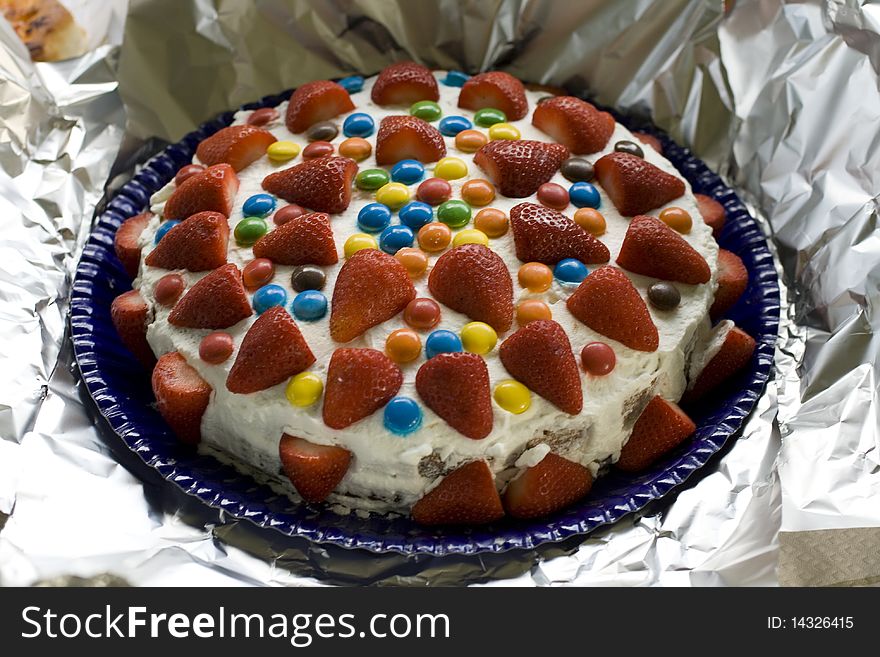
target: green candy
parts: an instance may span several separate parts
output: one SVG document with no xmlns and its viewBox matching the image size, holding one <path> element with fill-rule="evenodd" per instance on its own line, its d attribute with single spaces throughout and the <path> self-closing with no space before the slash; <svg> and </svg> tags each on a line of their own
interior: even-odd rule
<svg viewBox="0 0 880 657">
<path fill-rule="evenodd" d="M 356 185 L 360 190 L 372 191 L 376 190 L 390 182 L 390 175 L 385 169 L 367 169 L 357 174 L 356 179 Z"/>
<path fill-rule="evenodd" d="M 252 245 L 260 239 L 268 230 L 268 226 L 265 220 L 259 217 L 246 217 L 235 226 L 234 232 L 234 236 L 238 245 L 243 247 Z"/>
<path fill-rule="evenodd" d="M 462 200 L 450 200 L 441 204 L 437 210 L 437 217 L 439 221 L 447 225 L 451 228 L 460 228 L 467 225 L 471 218 L 472 211 L 470 206 Z"/>
<path fill-rule="evenodd" d="M 411 115 L 426 121 L 429 122 L 435 121 L 441 117 L 442 111 L 437 102 L 425 100 L 416 102 L 411 106 L 410 111 Z"/>
<path fill-rule="evenodd" d="M 481 127 L 489 127 L 495 124 L 506 122 L 507 120 L 506 114 L 500 110 L 493 108 L 485 108 L 476 112 L 474 116 L 474 122 Z"/>
</svg>

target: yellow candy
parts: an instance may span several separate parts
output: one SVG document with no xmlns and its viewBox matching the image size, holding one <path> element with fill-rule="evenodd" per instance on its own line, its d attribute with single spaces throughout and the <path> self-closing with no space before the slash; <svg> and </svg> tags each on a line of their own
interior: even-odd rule
<svg viewBox="0 0 880 657">
<path fill-rule="evenodd" d="M 494 399 L 501 408 L 513 414 L 520 414 L 526 411 L 530 407 L 531 401 L 531 394 L 528 388 L 519 382 L 514 380 L 504 380 L 497 384 L 494 390 Z"/>
<path fill-rule="evenodd" d="M 373 236 L 363 233 L 356 233 L 349 237 L 344 244 L 344 254 L 346 258 L 350 257 L 359 250 L 366 249 L 377 249 L 378 245 L 376 240 Z"/>
<path fill-rule="evenodd" d="M 521 136 L 520 132 L 514 125 L 507 123 L 496 123 L 489 128 L 489 136 L 490 140 L 518 140 Z"/>
<path fill-rule="evenodd" d="M 298 374 L 291 378 L 287 385 L 285 393 L 288 400 L 291 405 L 299 407 L 304 407 L 312 405 L 321 397 L 323 390 L 323 383 L 320 377 L 312 372 L 307 371 Z"/>
<path fill-rule="evenodd" d="M 483 232 L 477 229 L 465 229 L 458 232 L 453 239 L 453 246 L 457 247 L 465 244 L 469 244 L 473 243 L 487 246 L 489 242 L 488 236 Z"/>
<path fill-rule="evenodd" d="M 469 352 L 476 354 L 483 355 L 489 353 L 494 348 L 497 343 L 497 332 L 489 325 L 482 322 L 471 322 L 464 325 L 461 330 L 460 335 L 464 349 Z"/>
<path fill-rule="evenodd" d="M 376 193 L 376 200 L 394 210 L 398 209 L 407 203 L 410 199 L 410 193 L 408 187 L 402 183 L 390 182 L 379 188 Z"/>
<path fill-rule="evenodd" d="M 434 171 L 434 176 L 440 178 L 447 180 L 453 180 L 465 177 L 468 173 L 467 164 L 459 158 L 453 157 L 446 157 L 439 160 L 435 166 Z"/>
<path fill-rule="evenodd" d="M 299 144 L 291 141 L 276 141 L 267 148 L 267 154 L 270 159 L 277 162 L 282 162 L 290 160 L 296 157 L 300 152 L 301 148 Z"/>
</svg>

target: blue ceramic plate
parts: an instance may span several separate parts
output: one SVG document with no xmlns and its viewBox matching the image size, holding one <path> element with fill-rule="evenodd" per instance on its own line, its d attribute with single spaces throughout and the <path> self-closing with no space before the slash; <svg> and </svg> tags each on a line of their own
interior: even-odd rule
<svg viewBox="0 0 880 657">
<path fill-rule="evenodd" d="M 470 554 L 532 548 L 540 544 L 584 534 L 638 510 L 667 494 L 706 464 L 738 430 L 759 399 L 771 371 L 779 313 L 779 291 L 773 259 L 761 231 L 734 192 L 690 152 L 649 127 L 638 127 L 661 138 L 665 155 L 690 182 L 695 192 L 711 195 L 725 206 L 728 218 L 719 243 L 742 257 L 751 275 L 747 293 L 728 316 L 756 339 L 758 346 L 751 368 L 693 418 L 699 424 L 695 437 L 636 478 L 615 473 L 600 478 L 586 500 L 554 516 L 527 522 L 506 520 L 490 526 L 474 528 L 425 529 L 404 518 L 340 516 L 320 507 L 293 505 L 290 500 L 211 457 L 200 455 L 177 441 L 154 407 L 149 377 L 119 341 L 110 319 L 110 305 L 115 296 L 129 289 L 131 284 L 113 250 L 114 232 L 125 219 L 145 209 L 152 194 L 173 178 L 178 168 L 190 162 L 198 142 L 233 121 L 231 111 L 206 124 L 157 155 L 115 195 L 98 218 L 79 265 L 73 286 L 70 320 L 75 354 L 83 381 L 101 414 L 126 445 L 169 481 L 209 505 L 235 517 L 287 534 L 350 548 L 409 554 Z M 245 109 L 278 105 L 290 92 L 247 105 Z"/>
</svg>

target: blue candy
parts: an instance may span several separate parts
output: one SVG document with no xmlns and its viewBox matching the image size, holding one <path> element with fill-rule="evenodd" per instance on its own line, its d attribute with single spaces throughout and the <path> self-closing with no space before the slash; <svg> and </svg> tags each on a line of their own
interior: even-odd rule
<svg viewBox="0 0 880 657">
<path fill-rule="evenodd" d="M 450 70 L 441 81 L 444 85 L 452 87 L 462 87 L 470 77 L 470 76 L 461 71 L 454 70 Z"/>
<path fill-rule="evenodd" d="M 425 172 L 425 168 L 423 164 L 417 160 L 409 159 L 398 161 L 391 169 L 391 179 L 395 182 L 411 185 L 421 180 Z"/>
<path fill-rule="evenodd" d="M 362 90 L 364 83 L 364 78 L 358 75 L 345 77 L 339 80 L 338 83 L 341 86 L 350 94 L 358 92 Z"/>
<path fill-rule="evenodd" d="M 563 283 L 579 283 L 585 279 L 588 275 L 589 271 L 585 265 L 579 260 L 572 258 L 566 258 L 559 261 L 554 268 L 554 277 Z"/>
<path fill-rule="evenodd" d="M 390 208 L 384 204 L 378 203 L 369 203 L 362 208 L 359 212 L 357 222 L 359 228 L 363 231 L 369 233 L 381 232 L 389 225 L 392 215 Z"/>
<path fill-rule="evenodd" d="M 354 113 L 347 117 L 343 124 L 343 132 L 346 137 L 366 137 L 373 134 L 375 127 L 375 123 L 373 119 L 369 114 L 363 113 Z"/>
<path fill-rule="evenodd" d="M 386 429 L 392 433 L 403 436 L 411 433 L 419 429 L 422 424 L 422 412 L 417 402 L 410 398 L 406 397 L 395 397 L 385 406 L 384 413 L 384 425 Z"/>
<path fill-rule="evenodd" d="M 261 193 L 249 197 L 244 203 L 243 208 L 243 214 L 247 217 L 253 216 L 258 217 L 264 217 L 271 213 L 276 208 L 276 200 L 272 195 Z"/>
<path fill-rule="evenodd" d="M 170 220 L 161 224 L 157 231 L 155 235 L 154 243 L 157 245 L 164 235 L 175 226 L 181 223 L 179 220 Z"/>
<path fill-rule="evenodd" d="M 379 239 L 379 245 L 381 250 L 394 256 L 400 248 L 411 247 L 415 238 L 414 232 L 409 226 L 403 225 L 395 225 L 385 228 L 382 232 Z"/>
<path fill-rule="evenodd" d="M 253 295 L 252 303 L 255 311 L 260 314 L 273 307 L 278 306 L 283 306 L 287 300 L 287 292 L 283 287 L 273 284 L 269 284 L 259 288 Z"/>
<path fill-rule="evenodd" d="M 464 116 L 453 115 L 445 117 L 439 122 L 439 131 L 445 136 L 452 137 L 456 136 L 459 132 L 472 128 L 472 122 Z"/>
<path fill-rule="evenodd" d="M 298 294 L 294 299 L 291 306 L 292 311 L 296 319 L 307 321 L 311 321 L 320 319 L 325 316 L 327 309 L 327 299 L 324 294 L 316 290 L 307 290 Z"/>
<path fill-rule="evenodd" d="M 462 343 L 458 335 L 448 330 L 443 329 L 432 332 L 425 341 L 425 354 L 428 359 L 442 353 L 454 353 L 461 352 L 463 348 Z"/>
<path fill-rule="evenodd" d="M 581 208 L 585 207 L 594 208 L 599 208 L 601 204 L 601 198 L 599 192 L 595 186 L 587 182 L 576 182 L 570 186 L 569 191 L 570 200 L 576 207 Z"/>
<path fill-rule="evenodd" d="M 418 231 L 423 226 L 431 221 L 433 217 L 433 209 L 429 204 L 418 201 L 413 201 L 403 206 L 399 211 L 399 217 L 402 224 L 409 227 L 414 231 Z"/>
</svg>

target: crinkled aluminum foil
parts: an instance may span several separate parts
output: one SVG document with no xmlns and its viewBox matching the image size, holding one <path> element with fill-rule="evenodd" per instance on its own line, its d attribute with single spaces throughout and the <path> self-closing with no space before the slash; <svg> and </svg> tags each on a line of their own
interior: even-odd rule
<svg viewBox="0 0 880 657">
<path fill-rule="evenodd" d="M 845 553 L 830 568 L 810 556 L 811 531 L 880 527 L 877 386 L 880 363 L 880 249 L 877 199 L 880 152 L 876 147 L 880 8 L 853 0 L 791 3 L 739 0 L 727 15 L 720 2 L 672 0 L 608 2 L 419 2 L 327 2 L 133 1 L 118 66 L 118 29 L 126 2 L 118 1 L 105 44 L 68 63 L 32 65 L 8 27 L 0 24 L 0 235 L 0 368 L 0 513 L 13 513 L 0 533 L 0 582 L 11 585 L 106 574 L 140 585 L 184 584 L 485 583 L 496 585 L 756 585 L 853 582 Z M 604 104 L 649 117 L 735 184 L 774 243 L 785 283 L 776 375 L 742 433 L 702 478 L 637 516 L 578 540 L 520 553 L 484 557 L 405 560 L 315 545 L 262 531 L 198 504 L 146 470 L 136 457 L 99 437 L 81 399 L 63 334 L 67 290 L 93 211 L 124 135 L 119 90 L 128 111 L 129 135 L 174 139 L 219 111 L 312 79 L 377 70 L 392 59 L 410 55 L 438 68 L 504 68 L 525 79 L 584 90 Z M 872 576 L 862 559 L 860 576 Z"/>
</svg>

